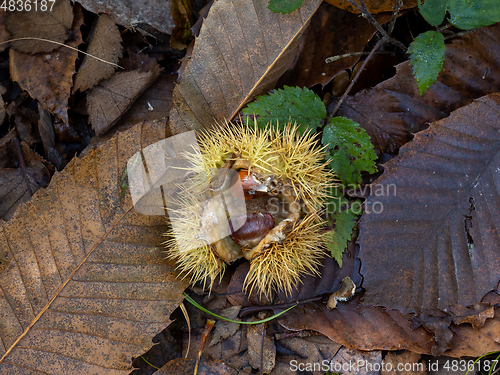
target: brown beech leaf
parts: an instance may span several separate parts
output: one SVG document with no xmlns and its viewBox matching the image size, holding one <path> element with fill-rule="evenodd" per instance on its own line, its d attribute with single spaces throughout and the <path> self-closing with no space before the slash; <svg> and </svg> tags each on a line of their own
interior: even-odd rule
<svg viewBox="0 0 500 375">
<path fill-rule="evenodd" d="M 283 327 L 292 330 L 313 330 L 321 333 L 333 341 L 346 346 L 360 350 L 394 350 L 405 349 L 418 353 L 430 353 L 432 344 L 430 341 L 433 336 L 422 327 L 412 330 L 408 320 L 409 316 L 401 316 L 400 312 L 395 310 L 389 311 L 380 308 L 369 306 L 359 305 L 360 296 L 356 296 L 347 303 L 339 303 L 336 309 L 328 310 L 324 303 L 312 303 L 297 306 L 278 319 Z"/>
<path fill-rule="evenodd" d="M 131 72 L 116 72 L 110 79 L 103 81 L 92 89 L 88 94 L 87 101 L 87 107 L 93 129 L 98 136 L 106 132 L 115 123 L 140 95 L 155 79 L 158 75 L 158 72 L 149 72 L 133 71 Z"/>
<path fill-rule="evenodd" d="M 16 158 L 16 168 L 8 168 L 4 167 L 0 168 L 0 218 L 6 221 L 10 219 L 18 207 L 29 200 L 34 192 L 48 184 L 51 176 L 49 171 L 45 166 L 43 158 L 34 152 L 22 141 L 20 145 L 23 159 L 25 164 L 26 176 L 24 175 L 13 140 L 16 133 L 12 132 L 0 140 L 0 147 L 8 148 L 12 157 Z"/>
<path fill-rule="evenodd" d="M 261 94 L 267 89 L 272 87 L 293 61 L 303 32 L 309 21 L 322 1 L 316 0 L 305 0 L 298 11 L 283 15 L 274 13 L 268 9 L 268 0 L 218 0 L 212 5 L 207 17 L 204 21 L 193 49 L 192 55 L 182 75 L 180 83 L 173 92 L 175 107 L 170 114 L 171 125 L 175 132 L 182 132 L 186 130 L 200 130 L 211 127 L 215 121 L 221 122 L 234 117 L 242 107 L 256 95 Z"/>
<path fill-rule="evenodd" d="M 10 44 L 11 43 L 2 43 L 4 42 L 12 38 L 11 37 L 11 36 L 7 29 L 5 24 L 5 20 L 7 17 L 7 13 L 2 11 L 0 14 L 0 52 L 1 52 L 7 48 Z"/>
<path fill-rule="evenodd" d="M 178 75 L 173 74 L 165 76 L 162 76 L 155 80 L 153 84 L 137 99 L 128 111 L 126 116 L 122 117 L 117 124 L 116 127 L 120 129 L 133 125 L 141 121 L 146 121 L 164 118 L 169 116 L 169 113 L 173 106 L 172 98 L 172 94 L 177 76 Z"/>
<path fill-rule="evenodd" d="M 65 42 L 69 37 L 73 20 L 73 8 L 69 0 L 56 0 L 58 1 L 30 2 L 31 10 L 16 11 L 10 12 L 6 20 L 6 25 L 13 38 L 22 38 L 31 37 L 51 40 L 60 43 Z M 55 43 L 45 42 L 37 40 L 24 40 L 20 41 L 12 42 L 12 47 L 18 51 L 29 54 L 34 54 L 42 52 L 50 52 L 60 47 Z M 22 3 L 26 8 L 28 2 Z M 44 11 L 43 4 L 46 7 Z"/>
<path fill-rule="evenodd" d="M 435 122 L 430 128 L 417 134 L 414 140 L 400 149 L 399 156 L 385 164 L 386 171 L 373 185 L 386 188 L 374 190 L 365 203 L 366 210 L 361 220 L 359 241 L 360 246 L 361 272 L 364 278 L 363 286 L 366 290 L 364 303 L 411 312 L 421 313 L 435 309 L 447 311 L 455 305 L 471 306 L 481 301 L 484 295 L 495 288 L 500 278 L 499 235 L 497 230 L 500 206 L 499 196 L 500 148 L 500 133 L 498 120 L 500 113 L 500 94 L 491 94 L 455 111 L 446 119 Z"/>
<path fill-rule="evenodd" d="M 127 28 L 133 29 L 144 24 L 148 25 L 166 34 L 170 34 L 175 24 L 172 18 L 170 7 L 170 1 L 158 0 L 144 0 L 140 1 L 118 0 L 109 0 L 105 1 L 95 0 L 81 0 L 80 2 L 84 8 L 96 14 L 105 13 L 109 15 L 115 22 Z"/>
<path fill-rule="evenodd" d="M 180 304 L 187 283 L 176 279 L 174 265 L 166 261 L 161 246 L 165 224 L 163 216 L 141 215 L 135 211 L 127 184 L 122 177 L 129 159 L 145 147 L 165 137 L 165 122 L 152 122 L 139 125 L 88 151 L 84 157 L 73 159 L 63 172 L 55 174 L 48 188 L 39 190 L 31 201 L 18 210 L 14 218 L 2 226 L 0 233 L 0 313 L 2 317 L 0 374 L 24 373 L 27 368 L 32 372 L 58 374 L 128 374 L 131 369 L 131 360 L 152 346 L 151 338 L 168 325 L 171 312 Z"/>
<path fill-rule="evenodd" d="M 12 48 L 10 50 L 9 62 L 11 78 L 19 84 L 22 89 L 27 91 L 32 98 L 38 100 L 42 105 L 46 109 L 57 116 L 66 123 L 68 122 L 68 100 L 73 82 L 72 78 L 75 71 L 75 62 L 78 56 L 78 52 L 62 46 L 48 53 L 40 53 L 35 55 L 31 55 L 19 52 Z M 83 23 L 83 14 L 79 6 L 75 4 L 75 17 L 72 30 L 73 39 L 67 43 L 69 46 L 76 47 L 82 42 L 80 27 Z"/>
<path fill-rule="evenodd" d="M 376 14 L 382 12 L 392 12 L 394 5 L 394 0 L 364 0 L 366 5 L 371 14 Z M 329 3 L 339 8 L 347 10 L 354 13 L 359 13 L 356 7 L 344 0 L 324 0 Z M 413 8 L 418 6 L 418 0 L 404 0 L 402 9 Z M 358 4 L 359 4 L 359 0 L 355 0 Z"/>
<path fill-rule="evenodd" d="M 89 46 L 87 52 L 91 55 L 111 63 L 117 63 L 122 54 L 121 36 L 117 26 L 111 18 L 106 14 L 101 14 L 98 18 L 91 33 Z M 75 92 L 79 90 L 82 92 L 96 85 L 99 81 L 109 78 L 115 70 L 115 66 L 108 64 L 86 55 L 82 63 L 76 76 L 74 85 L 72 91 Z"/>
<path fill-rule="evenodd" d="M 324 2 L 313 16 L 310 25 L 305 31 L 299 49 L 299 53 L 293 65 L 283 76 L 278 83 L 278 87 L 282 81 L 289 86 L 310 87 L 316 84 L 326 85 L 338 73 L 353 66 L 360 56 L 343 58 L 327 64 L 324 60 L 333 56 L 362 51 L 377 29 L 364 18 L 333 6 Z M 384 14 L 377 18 L 380 23 L 384 23 L 390 20 L 390 16 Z"/>
</svg>

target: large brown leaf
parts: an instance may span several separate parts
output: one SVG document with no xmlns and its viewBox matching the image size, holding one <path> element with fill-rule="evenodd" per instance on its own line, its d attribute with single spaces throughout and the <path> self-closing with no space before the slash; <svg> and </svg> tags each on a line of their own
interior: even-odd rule
<svg viewBox="0 0 500 375">
<path fill-rule="evenodd" d="M 360 243 L 361 273 L 364 277 L 365 303 L 419 313 L 436 309 L 447 311 L 457 305 L 470 306 L 480 301 L 487 292 L 495 289 L 500 277 L 500 236 L 498 231 L 500 212 L 499 178 L 500 164 L 500 129 L 498 120 L 500 109 L 500 94 L 492 94 L 455 111 L 446 119 L 436 122 L 427 130 L 417 134 L 412 142 L 401 148 L 399 156 L 385 165 L 386 171 L 374 184 L 371 197 L 364 203 L 367 208 L 361 222 Z"/>
<path fill-rule="evenodd" d="M 0 228 L 0 330 L 2 358 L 0 362 L 0 373 L 4 374 L 40 372 L 54 374 L 126 374 L 130 368 L 131 358 L 142 353 L 152 345 L 151 338 L 169 324 L 169 315 L 182 300 L 182 292 L 186 284 L 175 279 L 172 265 L 166 262 L 160 246 L 165 228 L 162 216 L 142 216 L 135 211 L 123 175 L 129 158 L 150 144 L 165 137 L 165 122 L 140 124 L 90 151 L 82 158 L 73 160 L 63 172 L 55 174 L 48 189 L 41 189 L 29 203 L 18 210 L 14 218 Z"/>
<path fill-rule="evenodd" d="M 268 0 L 217 0 L 212 6 L 207 17 L 204 21 L 192 53 L 191 59 L 184 70 L 180 84 L 174 90 L 173 99 L 176 106 L 170 113 L 171 125 L 176 132 L 208 128 L 215 122 L 233 118 L 243 106 L 255 96 L 272 87 L 277 80 L 287 69 L 295 57 L 301 36 L 310 19 L 320 4 L 320 0 L 305 0 L 299 10 L 283 15 L 274 13 L 267 8 Z"/>
</svg>

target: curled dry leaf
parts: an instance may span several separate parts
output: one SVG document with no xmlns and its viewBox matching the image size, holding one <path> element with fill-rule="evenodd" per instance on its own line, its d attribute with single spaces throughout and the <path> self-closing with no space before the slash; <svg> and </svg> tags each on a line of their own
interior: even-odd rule
<svg viewBox="0 0 500 375">
<path fill-rule="evenodd" d="M 72 78 L 75 71 L 75 62 L 79 53 L 63 46 L 61 46 L 49 53 L 42 53 L 31 55 L 16 51 L 11 47 L 9 59 L 10 71 L 12 80 L 17 82 L 23 90 L 27 91 L 32 98 L 37 100 L 41 103 L 43 107 L 59 117 L 63 122 L 68 123 L 68 100 L 73 82 Z M 73 38 L 67 44 L 73 47 L 78 46 L 82 41 L 80 27 L 83 23 L 83 14 L 80 7 L 75 4 L 75 19 L 73 25 L 72 32 Z"/>
<path fill-rule="evenodd" d="M 80 2 L 84 8 L 94 13 L 99 14 L 104 13 L 109 15 L 117 23 L 127 28 L 133 29 L 144 24 L 151 26 L 160 31 L 167 34 L 171 34 L 172 29 L 175 25 L 171 14 L 170 5 L 170 1 L 158 0 L 128 1 L 130 0 L 109 0 L 105 1 L 93 0 L 81 0 Z"/>
<path fill-rule="evenodd" d="M 87 107 L 91 123 L 96 135 L 100 135 L 106 132 L 128 109 L 139 96 L 155 79 L 159 74 L 156 72 L 147 72 L 133 71 L 131 72 L 120 72 L 116 73 L 109 79 L 102 82 L 91 90 L 88 94 L 87 101 Z"/>
<path fill-rule="evenodd" d="M 110 63 L 117 63 L 122 54 L 121 36 L 117 26 L 111 18 L 106 14 L 101 14 L 98 18 L 91 33 L 89 46 L 87 52 L 91 55 L 97 57 Z M 82 92 L 92 87 L 102 80 L 110 77 L 115 70 L 115 66 L 108 64 L 86 55 L 82 63 L 76 76 L 74 85 L 72 91 L 75 92 L 79 90 Z"/>
<path fill-rule="evenodd" d="M 0 234 L 0 313 L 2 317 L 0 374 L 22 373 L 26 368 L 39 373 L 76 374 L 129 374 L 131 358 L 143 353 L 153 344 L 151 338 L 168 325 L 170 313 L 181 303 L 186 283 L 176 280 L 173 265 L 165 261 L 160 245 L 165 228 L 164 217 L 141 215 L 135 211 L 127 186 L 118 183 L 129 159 L 145 147 L 165 137 L 165 122 L 152 122 L 138 125 L 90 151 L 83 157 L 73 159 L 63 172 L 55 174 L 49 187 L 38 191 L 31 201 L 18 210 L 16 216 L 1 227 Z"/>
<path fill-rule="evenodd" d="M 401 149 L 398 157 L 385 164 L 386 172 L 374 183 L 378 186 L 392 187 L 376 197 L 372 196 L 364 203 L 370 208 L 375 203 L 384 208 L 382 212 L 366 211 L 361 219 L 359 243 L 361 247 L 360 256 L 362 264 L 361 272 L 364 277 L 365 303 L 419 313 L 434 309 L 447 311 L 455 305 L 471 306 L 480 301 L 486 293 L 496 288 L 500 272 L 500 259 L 498 255 L 499 235 L 497 229 L 500 209 L 498 175 L 500 168 L 500 139 L 498 118 L 500 111 L 500 94 L 491 94 L 455 111 L 446 119 L 438 121 L 425 131 L 417 134 L 412 142 Z"/>
<path fill-rule="evenodd" d="M 0 140 L 0 148 L 5 148 L 9 150 L 10 158 L 16 158 L 16 160 L 11 160 L 9 164 L 13 163 L 17 164 L 15 168 L 8 168 L 4 167 L 0 168 L 0 218 L 6 221 L 10 219 L 18 207 L 29 200 L 34 192 L 48 184 L 51 176 L 49 171 L 45 166 L 43 158 L 34 152 L 23 142 L 20 144 L 25 167 L 26 174 L 25 176 L 19 160 L 19 156 L 15 150 L 15 146 L 13 140 L 16 133 L 12 131 L 6 136 Z"/>
<path fill-rule="evenodd" d="M 268 0 L 247 1 L 243 0 L 220 0 L 214 2 L 201 28 L 200 34 L 195 43 L 191 59 L 188 63 L 182 75 L 180 84 L 174 89 L 173 98 L 175 106 L 170 115 L 171 126 L 174 133 L 189 130 L 199 130 L 212 127 L 215 119 L 221 123 L 227 119 L 232 119 L 244 105 L 256 95 L 262 94 L 266 89 L 271 88 L 290 65 L 295 57 L 302 33 L 320 4 L 320 0 L 305 0 L 299 10 L 291 14 L 282 15 L 274 13 L 268 9 Z"/>
<path fill-rule="evenodd" d="M 69 0 L 58 0 L 54 2 L 48 1 L 30 4 L 32 8 L 31 10 L 16 11 L 10 12 L 6 20 L 6 25 L 13 38 L 22 38 L 31 37 L 52 40 L 59 43 L 64 43 L 69 37 L 73 20 L 73 8 Z M 57 44 L 35 40 L 23 40 L 21 41 L 12 42 L 12 47 L 20 52 L 28 54 L 34 54 L 42 52 L 48 53 L 60 47 Z M 42 3 L 45 3 L 46 11 L 42 7 Z M 27 2 L 22 5 L 28 6 Z M 34 9 L 37 5 L 37 10 Z"/>
</svg>

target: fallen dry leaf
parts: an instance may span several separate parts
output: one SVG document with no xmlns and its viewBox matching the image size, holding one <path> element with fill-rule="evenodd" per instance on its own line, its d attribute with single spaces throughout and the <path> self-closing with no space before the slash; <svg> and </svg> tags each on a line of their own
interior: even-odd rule
<svg viewBox="0 0 500 375">
<path fill-rule="evenodd" d="M 140 355 L 153 344 L 151 338 L 168 325 L 170 313 L 182 302 L 182 292 L 187 284 L 175 278 L 174 266 L 166 261 L 160 245 L 163 240 L 162 234 L 166 228 L 163 216 L 143 216 L 135 212 L 127 184 L 120 180 L 129 159 L 148 145 L 165 137 L 165 122 L 154 122 L 139 125 L 86 153 L 85 157 L 73 159 L 63 172 L 55 174 L 48 188 L 38 191 L 31 201 L 18 210 L 15 217 L 2 226 L 0 242 L 0 311 L 2 316 L 0 373 L 15 373 L 27 369 L 55 374 L 82 373 L 105 374 L 129 374 L 131 357 Z"/>
<path fill-rule="evenodd" d="M 97 136 L 104 134 L 125 112 L 139 96 L 155 79 L 158 75 L 158 72 L 149 72 L 133 71 L 131 72 L 119 72 L 114 74 L 110 79 L 103 81 L 89 92 L 87 98 L 87 107 L 92 126 Z"/>
<path fill-rule="evenodd" d="M 6 112 L 9 117 L 13 118 L 16 130 L 17 135 L 21 141 L 25 142 L 31 147 L 36 143 L 40 141 L 40 138 L 34 126 L 38 119 L 38 114 L 34 111 L 24 106 L 20 106 L 13 100 L 9 105 Z"/>
<path fill-rule="evenodd" d="M 15 132 L 11 131 L 7 136 L 3 137 L 0 141 L 0 148 L 11 151 L 3 159 L 3 163 L 15 164 L 16 168 L 8 167 L 0 167 L 0 218 L 6 221 L 10 220 L 17 209 L 20 205 L 30 200 L 31 197 L 39 188 L 44 187 L 49 183 L 51 176 L 50 172 L 45 165 L 42 157 L 34 152 L 23 142 L 20 145 L 23 159 L 25 164 L 26 172 L 26 176 L 24 175 L 14 143 Z M 10 162 L 6 161 L 10 159 Z"/>
<path fill-rule="evenodd" d="M 376 14 L 382 12 L 392 12 L 394 5 L 394 0 L 364 0 L 367 8 L 371 14 Z M 329 3 L 339 8 L 347 10 L 354 13 L 359 13 L 356 7 L 344 0 L 324 0 Z M 402 9 L 414 8 L 418 6 L 418 0 L 404 0 Z M 359 0 L 354 0 L 359 4 Z"/>
<path fill-rule="evenodd" d="M 292 66 L 280 79 L 278 87 L 282 81 L 288 86 L 311 87 L 317 84 L 326 85 L 337 74 L 343 70 L 351 67 L 358 61 L 359 56 L 348 57 L 326 64 L 325 59 L 334 56 L 355 52 L 363 51 L 367 42 L 371 39 L 376 29 L 368 20 L 324 2 L 312 17 L 310 26 L 306 28 L 299 49 L 299 53 Z M 390 16 L 384 15 L 377 17 L 379 22 L 384 23 L 390 20 Z"/>
<path fill-rule="evenodd" d="M 54 130 L 53 123 L 50 113 L 46 110 L 38 103 L 38 110 L 40 118 L 38 121 L 38 128 L 43 145 L 46 157 L 48 161 L 52 164 L 59 170 L 62 165 L 62 157 L 56 148 L 56 142 Z"/>
<path fill-rule="evenodd" d="M 203 355 L 199 365 L 197 375 L 236 375 L 237 371 L 218 360 L 208 358 Z M 196 360 L 190 359 L 178 358 L 169 362 L 156 373 L 158 375 L 192 375 L 194 372 Z"/>
<path fill-rule="evenodd" d="M 7 19 L 7 13 L 2 11 L 1 13 L 0 11 L 0 53 L 4 50 L 8 47 L 9 47 L 10 43 L 2 43 L 12 38 L 6 27 L 5 22 L 6 17 Z"/>
<path fill-rule="evenodd" d="M 365 203 L 366 210 L 361 220 L 359 241 L 360 247 L 361 273 L 364 277 L 363 286 L 366 290 L 364 303 L 418 313 L 434 309 L 447 311 L 455 305 L 471 306 L 481 301 L 484 295 L 495 288 L 499 280 L 500 264 L 497 245 L 500 241 L 496 228 L 499 214 L 497 174 L 500 169 L 498 150 L 500 146 L 498 123 L 500 95 L 491 94 L 455 111 L 446 119 L 436 122 L 427 130 L 416 135 L 414 140 L 400 150 L 399 156 L 384 165 L 386 171 L 373 185 L 387 187 L 369 197 Z"/>
<path fill-rule="evenodd" d="M 81 0 L 80 2 L 84 8 L 96 14 L 107 13 L 117 23 L 127 28 L 137 28 L 144 24 L 151 26 L 160 31 L 167 34 L 171 34 L 172 29 L 175 25 L 171 14 L 170 5 L 170 1 L 156 0 L 145 0 L 136 2 L 125 0 L 109 0 L 105 1 L 93 0 Z"/>
<path fill-rule="evenodd" d="M 330 365 L 333 372 L 340 372 L 344 375 L 371 375 L 377 372 L 375 365 L 381 367 L 382 358 L 382 354 L 380 351 L 362 352 L 354 349 L 342 347 L 332 360 Z"/>
<path fill-rule="evenodd" d="M 93 56 L 97 57 L 110 63 L 117 63 L 122 54 L 121 36 L 117 26 L 111 18 L 106 14 L 101 14 L 96 21 L 93 29 L 90 35 L 90 41 L 87 53 Z M 101 80 L 111 77 L 116 68 L 115 66 L 105 63 L 87 55 L 86 54 L 84 59 L 75 78 L 75 82 L 72 91 L 73 93 L 79 90 L 82 92 L 94 86 Z"/>
<path fill-rule="evenodd" d="M 174 89 L 173 98 L 176 107 L 170 113 L 170 124 L 174 133 L 209 128 L 217 121 L 222 122 L 235 116 L 245 103 L 272 86 L 292 62 L 296 54 L 302 33 L 320 4 L 320 0 L 305 0 L 298 11 L 284 15 L 274 13 L 268 9 L 268 0 L 245 1 L 219 0 L 213 4 L 201 28 L 200 34 L 194 46 L 192 56 L 182 75 L 180 84 Z"/>
<path fill-rule="evenodd" d="M 275 365 L 276 355 L 276 347 L 273 339 L 267 335 L 265 325 L 263 324 L 257 324 L 255 325 L 249 325 L 247 328 L 248 352 L 249 358 L 249 363 L 252 368 L 257 369 L 266 374 L 271 372 Z"/>
<path fill-rule="evenodd" d="M 9 12 L 6 22 L 7 29 L 9 30 L 13 38 L 22 38 L 31 37 L 51 40 L 60 43 L 65 42 L 69 37 L 72 26 L 73 18 L 73 8 L 69 0 L 59 0 L 54 2 L 50 1 L 29 3 L 33 9 L 27 10 Z M 19 41 L 11 42 L 13 48 L 20 52 L 28 54 L 34 54 L 42 52 L 48 53 L 60 47 L 58 44 L 36 40 L 23 40 Z M 23 3 L 23 8 L 28 5 L 28 2 Z"/>
<path fill-rule="evenodd" d="M 42 53 L 31 55 L 25 53 L 19 52 L 12 48 L 10 50 L 9 62 L 11 78 L 19 84 L 22 89 L 27 91 L 32 98 L 37 100 L 41 103 L 43 107 L 59 117 L 63 122 L 68 123 L 68 100 L 73 82 L 72 78 L 75 71 L 75 62 L 78 56 L 78 52 L 62 46 L 49 53 Z M 75 19 L 73 23 L 72 32 L 73 38 L 67 43 L 69 46 L 76 47 L 82 42 L 80 27 L 83 23 L 83 14 L 80 7 L 75 6 Z"/>
<path fill-rule="evenodd" d="M 425 361 L 420 361 L 421 355 L 419 354 L 408 351 L 403 352 L 395 355 L 392 351 L 388 353 L 383 360 L 386 365 L 380 372 L 381 375 L 427 375 L 427 367 Z M 401 370 L 397 369 L 399 365 L 403 369 Z"/>
</svg>

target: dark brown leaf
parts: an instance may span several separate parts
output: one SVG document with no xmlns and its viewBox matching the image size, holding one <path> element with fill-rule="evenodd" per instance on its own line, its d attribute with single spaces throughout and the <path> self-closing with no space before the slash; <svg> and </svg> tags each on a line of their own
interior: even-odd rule
<svg viewBox="0 0 500 375">
<path fill-rule="evenodd" d="M 22 89 L 27 91 L 33 99 L 39 100 L 43 107 L 59 117 L 63 122 L 68 123 L 68 99 L 70 95 L 72 83 L 72 77 L 75 71 L 75 62 L 78 56 L 78 52 L 62 46 L 49 53 L 40 53 L 35 55 L 31 55 L 19 52 L 11 48 L 9 61 L 11 77 L 13 81 L 17 81 Z M 82 41 L 80 27 L 83 22 L 83 15 L 79 7 L 75 5 L 75 10 L 76 14 L 72 29 L 73 39 L 67 44 L 74 47 L 78 46 Z"/>
<path fill-rule="evenodd" d="M 21 145 L 22 155 L 26 168 L 26 177 L 29 179 L 26 181 L 17 153 L 11 152 L 11 157 L 17 157 L 17 168 L 0 168 L 0 218 L 6 221 L 10 219 L 18 207 L 22 204 L 30 200 L 32 194 L 49 183 L 51 175 L 45 165 L 42 157 L 30 150 L 26 144 L 22 141 Z M 0 140 L 0 148 L 4 148 L 13 150 L 15 148 L 13 140 L 14 133 L 11 131 L 11 135 L 5 137 Z"/>
<path fill-rule="evenodd" d="M 56 146 L 54 130 L 52 118 L 49 112 L 47 111 L 38 103 L 38 109 L 40 117 L 38 124 L 38 128 L 43 145 L 46 157 L 51 164 L 52 164 L 59 170 L 62 164 L 62 157 L 58 151 L 56 150 Z"/>
<path fill-rule="evenodd" d="M 166 123 L 154 122 L 139 125 L 88 152 L 80 159 L 74 158 L 62 173 L 55 174 L 48 189 L 39 190 L 31 201 L 18 210 L 15 217 L 1 227 L 0 256 L 3 260 L 0 275 L 1 349 L 0 373 L 19 373 L 28 368 L 32 371 L 65 374 L 125 374 L 129 373 L 131 358 L 142 353 L 152 345 L 151 339 L 169 323 L 169 316 L 182 300 L 182 292 L 187 284 L 175 279 L 174 266 L 165 261 L 161 246 L 165 224 L 164 217 L 141 215 L 135 212 L 130 195 L 120 180 L 129 159 L 145 147 L 164 138 Z"/>
<path fill-rule="evenodd" d="M 5 20 L 7 17 L 7 13 L 2 11 L 0 14 L 0 52 L 1 52 L 7 48 L 10 44 L 11 43 L 2 43 L 12 38 L 6 27 Z"/>
<path fill-rule="evenodd" d="M 97 136 L 106 132 L 115 123 L 140 95 L 154 80 L 158 76 L 158 72 L 147 72 L 134 71 L 130 72 L 120 72 L 116 73 L 109 79 L 100 83 L 89 92 L 87 99 L 87 106 L 91 124 Z"/>
<path fill-rule="evenodd" d="M 381 375 L 427 375 L 427 367 L 425 361 L 420 360 L 421 355 L 419 354 L 408 351 L 404 351 L 403 353 L 397 354 L 390 352 L 385 356 L 383 360 L 386 365 L 380 372 Z M 411 369 L 405 370 L 405 366 L 408 366 L 408 364 L 411 364 Z M 404 368 L 401 370 L 398 368 Z"/>
<path fill-rule="evenodd" d="M 122 54 L 121 37 L 118 28 L 110 17 L 106 14 L 101 14 L 98 18 L 91 33 L 89 46 L 87 52 L 89 54 L 111 63 L 117 63 Z M 86 55 L 82 63 L 76 76 L 74 85 L 72 91 L 75 92 L 78 90 L 82 92 L 94 86 L 100 81 L 108 78 L 112 75 L 116 68 L 114 65 L 108 64 Z"/>
<path fill-rule="evenodd" d="M 343 70 L 352 67 L 359 58 L 358 56 L 343 58 L 334 62 L 326 63 L 325 59 L 333 56 L 362 51 L 376 30 L 374 26 L 364 18 L 333 6 L 324 2 L 312 17 L 310 26 L 305 31 L 299 49 L 299 53 L 292 67 L 283 76 L 278 83 L 278 87 L 282 81 L 289 86 L 310 87 L 316 84 L 326 85 L 337 74 Z M 391 19 L 386 15 L 379 17 L 379 22 L 384 23 Z"/>
<path fill-rule="evenodd" d="M 394 5 L 394 0 L 365 0 L 365 3 L 368 9 L 371 14 L 376 14 L 382 12 L 392 12 Z M 329 3 L 339 8 L 347 10 L 354 13 L 360 13 L 355 6 L 346 1 L 342 0 L 325 0 Z M 414 8 L 418 6 L 418 0 L 404 0 L 404 4 L 402 9 Z M 359 5 L 359 0 L 357 1 Z"/>
<path fill-rule="evenodd" d="M 471 306 L 480 301 L 486 293 L 496 288 L 500 273 L 500 258 L 498 254 L 500 239 L 497 230 L 500 206 L 497 175 L 500 170 L 499 94 L 492 94 L 456 111 L 446 119 L 435 123 L 427 130 L 416 135 L 415 139 L 400 150 L 399 156 L 386 164 L 386 171 L 374 184 L 385 189 L 371 195 L 365 203 L 366 209 L 360 225 L 361 273 L 364 278 L 363 286 L 366 290 L 364 303 L 420 313 L 434 309 L 446 311 L 455 305 Z"/>
<path fill-rule="evenodd" d="M 43 2 L 39 1 L 30 3 L 32 9 L 28 11 L 27 10 L 10 12 L 6 20 L 6 25 L 13 38 L 22 38 L 31 37 L 51 40 L 59 43 L 63 43 L 68 39 L 73 20 L 73 9 L 69 0 L 59 0 L 54 2 L 48 1 Z M 12 42 L 12 45 L 17 51 L 28 54 L 34 54 L 42 52 L 48 53 L 61 47 L 55 43 L 44 42 L 37 40 L 23 40 L 21 41 Z M 23 2 L 24 8 L 30 2 Z M 45 11 L 43 6 L 45 3 Z"/>
<path fill-rule="evenodd" d="M 174 132 L 182 132 L 186 130 L 200 130 L 211 127 L 215 121 L 222 122 L 235 116 L 245 103 L 273 86 L 281 74 L 285 72 L 294 59 L 303 32 L 310 19 L 320 4 L 319 0 L 305 0 L 298 11 L 284 15 L 274 13 L 268 9 L 268 0 L 242 1 L 220 0 L 213 4 L 197 38 L 191 58 L 182 75 L 180 84 L 174 89 L 173 98 L 175 106 L 170 115 L 170 121 Z"/>
<path fill-rule="evenodd" d="M 96 14 L 107 13 L 117 23 L 127 28 L 133 29 L 143 24 L 147 24 L 160 31 L 167 34 L 171 34 L 172 29 L 175 25 L 171 15 L 170 5 L 170 1 L 158 0 L 129 1 L 127 0 L 109 0 L 105 1 L 91 0 L 81 0 L 80 2 L 84 8 Z"/>
<path fill-rule="evenodd" d="M 264 324 L 259 324 L 255 325 L 249 325 L 247 328 L 248 352 L 249 358 L 249 363 L 252 368 L 259 369 L 264 373 L 270 373 L 275 366 L 276 354 L 276 347 L 273 339 L 268 336 Z"/>
</svg>

